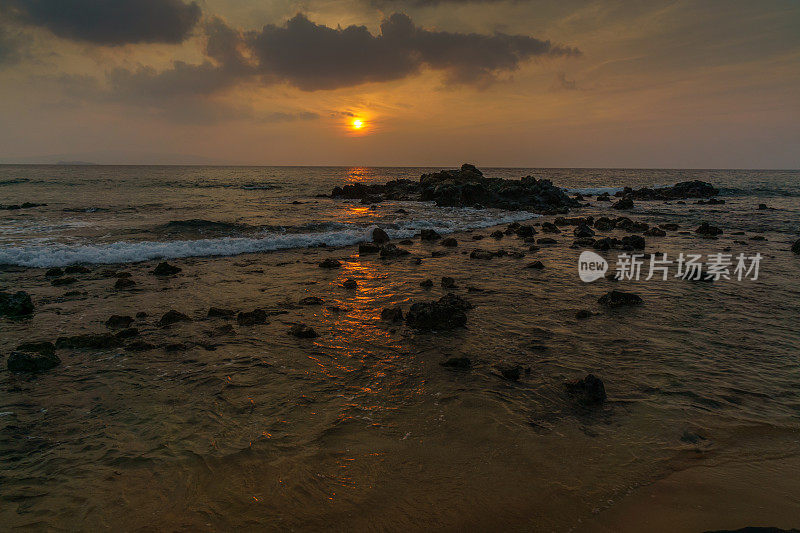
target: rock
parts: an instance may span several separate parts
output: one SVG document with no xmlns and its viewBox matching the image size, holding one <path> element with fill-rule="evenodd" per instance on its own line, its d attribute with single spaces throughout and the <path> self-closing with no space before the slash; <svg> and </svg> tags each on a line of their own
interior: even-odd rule
<svg viewBox="0 0 800 533">
<path fill-rule="evenodd" d="M 291 335 L 298 338 L 309 339 L 318 337 L 317 332 L 313 328 L 308 326 L 304 324 L 295 324 L 290 328 L 289 333 Z"/>
<path fill-rule="evenodd" d="M 644 235 L 648 236 L 663 237 L 667 235 L 666 231 L 663 231 L 665 230 L 654 227 L 644 232 Z"/>
<path fill-rule="evenodd" d="M 537 244 L 540 245 L 550 245 L 557 244 L 557 242 L 554 238 L 540 238 L 537 240 Z"/>
<path fill-rule="evenodd" d="M 437 240 L 441 238 L 440 234 L 434 230 L 430 229 L 422 229 L 420 235 L 421 239 L 425 241 L 432 241 Z"/>
<path fill-rule="evenodd" d="M 16 350 L 21 352 L 32 353 L 42 355 L 55 355 L 55 347 L 52 342 L 46 341 L 36 341 L 34 342 L 28 342 L 17 346 Z"/>
<path fill-rule="evenodd" d="M 443 257 L 447 255 L 447 252 L 440 250 L 434 250 L 431 252 L 431 256 L 432 258 Z"/>
<path fill-rule="evenodd" d="M 531 237 L 537 233 L 534 227 L 530 225 L 519 225 L 516 229 L 515 233 L 518 237 L 523 238 Z"/>
<path fill-rule="evenodd" d="M 18 291 L 12 294 L 4 291 L 0 291 L 0 316 L 4 316 L 14 318 L 29 316 L 34 313 L 34 305 L 30 296 L 27 292 L 22 291 Z"/>
<path fill-rule="evenodd" d="M 92 272 L 87 267 L 80 265 L 72 265 L 65 267 L 64 272 L 66 274 L 82 274 Z"/>
<path fill-rule="evenodd" d="M 148 317 L 149 316 L 147 312 L 141 311 L 140 311 L 136 313 L 135 317 L 140 320 Z"/>
<path fill-rule="evenodd" d="M 595 243 L 595 239 L 590 237 L 585 238 L 579 238 L 574 240 L 571 246 L 572 248 L 593 247 Z"/>
<path fill-rule="evenodd" d="M 403 318 L 403 312 L 401 307 L 396 306 L 394 307 L 384 308 L 381 313 L 381 319 L 393 322 L 402 322 Z"/>
<path fill-rule="evenodd" d="M 476 234 L 477 235 L 472 235 L 472 240 L 476 240 L 475 241 L 484 239 L 485 237 L 484 235 Z"/>
<path fill-rule="evenodd" d="M 207 335 L 211 337 L 230 336 L 236 334 L 236 331 L 231 324 L 225 324 L 210 331 L 206 332 Z"/>
<path fill-rule="evenodd" d="M 715 226 L 711 226 L 708 222 L 703 222 L 694 232 L 700 235 L 711 237 L 719 235 L 723 233 L 721 229 Z"/>
<path fill-rule="evenodd" d="M 56 340 L 55 347 L 59 349 L 65 348 L 70 349 L 107 349 L 117 347 L 122 343 L 116 336 L 109 333 L 102 334 L 85 334 L 66 337 L 60 337 Z"/>
<path fill-rule="evenodd" d="M 62 277 L 51 280 L 51 286 L 64 286 L 72 284 L 77 282 L 77 279 L 74 277 Z"/>
<path fill-rule="evenodd" d="M 56 268 L 51 268 L 46 271 L 45 276 L 48 277 L 59 277 L 63 275 L 63 271 L 61 268 L 55 267 Z"/>
<path fill-rule="evenodd" d="M 240 326 L 250 326 L 263 324 L 267 324 L 267 313 L 262 309 L 254 309 L 253 311 L 247 312 L 239 312 L 237 316 L 237 321 Z"/>
<path fill-rule="evenodd" d="M 138 336 L 139 332 L 138 328 L 125 328 L 115 334 L 115 337 L 119 339 L 125 339 L 132 338 Z"/>
<path fill-rule="evenodd" d="M 791 248 L 791 251 L 795 254 L 796 254 L 800 255 L 800 239 L 797 239 L 793 244 Z"/>
<path fill-rule="evenodd" d="M 580 224 L 573 232 L 576 238 L 588 238 L 592 237 L 596 234 L 589 226 L 585 224 Z"/>
<path fill-rule="evenodd" d="M 504 233 L 502 231 L 498 230 L 491 233 L 490 236 L 495 239 L 498 240 L 502 239 L 504 237 Z"/>
<path fill-rule="evenodd" d="M 130 343 L 125 346 L 125 350 L 138 352 L 145 351 L 149 351 L 157 348 L 157 346 L 149 342 L 141 340 L 137 340 Z"/>
<path fill-rule="evenodd" d="M 592 374 L 588 374 L 585 378 L 568 381 L 564 383 L 567 393 L 572 399 L 580 404 L 588 406 L 601 404 L 605 401 L 607 397 L 603 381 Z"/>
<path fill-rule="evenodd" d="M 595 228 L 600 231 L 609 231 L 614 229 L 615 225 L 614 221 L 607 217 L 599 217 L 594 223 Z"/>
<path fill-rule="evenodd" d="M 659 227 L 662 229 L 669 231 L 676 231 L 679 229 L 679 225 L 675 223 L 664 223 L 666 224 L 661 224 Z"/>
<path fill-rule="evenodd" d="M 712 198 L 706 201 L 704 200 L 699 200 L 695 203 L 698 205 L 720 205 L 725 204 L 725 201 L 714 198 Z"/>
<path fill-rule="evenodd" d="M 36 373 L 46 371 L 59 365 L 61 361 L 51 349 L 49 352 L 44 353 L 20 351 L 12 351 L 7 360 L 7 367 L 10 372 L 25 372 Z"/>
<path fill-rule="evenodd" d="M 527 255 L 524 252 L 516 250 L 512 250 L 507 252 L 508 257 L 519 259 L 523 258 Z"/>
<path fill-rule="evenodd" d="M 454 278 L 445 276 L 441 278 L 441 286 L 446 289 L 456 288 L 456 282 Z"/>
<path fill-rule="evenodd" d="M 466 370 L 471 368 L 471 360 L 467 357 L 452 357 L 440 363 L 440 365 L 445 367 L 458 369 L 462 369 Z"/>
<path fill-rule="evenodd" d="M 626 249 L 641 250 L 645 248 L 646 243 L 644 238 L 638 235 L 628 235 L 630 236 L 625 236 L 621 239 L 621 243 L 622 247 Z"/>
<path fill-rule="evenodd" d="M 543 263 L 542 262 L 537 260 L 526 265 L 526 268 L 537 269 L 543 269 L 544 267 Z"/>
<path fill-rule="evenodd" d="M 300 305 L 308 306 L 311 305 L 323 305 L 323 299 L 315 296 L 309 296 L 300 299 L 299 302 Z"/>
<path fill-rule="evenodd" d="M 169 276 L 177 274 L 183 270 L 181 268 L 170 264 L 166 262 L 160 262 L 152 272 L 155 276 Z"/>
<path fill-rule="evenodd" d="M 170 310 L 164 314 L 158 322 L 157 324 L 159 327 L 163 327 L 171 325 L 180 322 L 190 322 L 191 320 L 188 316 L 182 313 L 175 310 Z"/>
<path fill-rule="evenodd" d="M 427 279 L 420 282 L 420 286 L 424 288 L 429 288 L 433 287 L 434 284 L 432 280 L 431 279 Z"/>
<path fill-rule="evenodd" d="M 398 247 L 392 244 L 387 244 L 382 248 L 380 253 L 380 257 L 384 259 L 392 259 L 402 257 L 410 254 L 409 251 Z"/>
<path fill-rule="evenodd" d="M 167 352 L 173 352 L 184 351 L 188 349 L 188 346 L 184 343 L 169 343 L 164 346 L 164 350 Z"/>
<path fill-rule="evenodd" d="M 496 256 L 494 253 L 486 250 L 481 250 L 477 249 L 470 252 L 470 259 L 491 259 Z"/>
<path fill-rule="evenodd" d="M 523 373 L 523 367 L 519 364 L 499 363 L 493 366 L 501 375 L 505 379 L 512 381 L 518 381 Z"/>
<path fill-rule="evenodd" d="M 598 301 L 601 305 L 612 308 L 624 306 L 640 305 L 644 303 L 641 297 L 635 294 L 616 290 L 612 290 L 599 298 Z"/>
<path fill-rule="evenodd" d="M 458 243 L 456 239 L 452 237 L 448 237 L 448 238 L 443 239 L 440 244 L 443 246 L 448 247 L 454 247 L 458 246 Z"/>
<path fill-rule="evenodd" d="M 128 289 L 133 287 L 137 284 L 131 279 L 127 278 L 118 278 L 113 287 L 118 290 Z"/>
<path fill-rule="evenodd" d="M 341 262 L 335 259 L 331 258 L 328 258 L 320 262 L 318 266 L 322 268 L 326 268 L 330 269 L 339 268 L 341 267 Z"/>
<path fill-rule="evenodd" d="M 584 310 L 579 310 L 576 314 L 576 319 L 581 320 L 590 318 L 594 315 L 591 311 L 583 309 Z"/>
<path fill-rule="evenodd" d="M 450 293 L 433 302 L 421 302 L 412 304 L 411 308 L 406 315 L 406 323 L 411 327 L 420 330 L 446 330 L 465 326 L 467 318 L 464 310 L 472 308 L 472 304 L 461 298 Z"/>
<path fill-rule="evenodd" d="M 113 329 L 128 328 L 134 321 L 133 317 L 125 315 L 112 315 L 105 323 L 106 327 Z"/>
<path fill-rule="evenodd" d="M 380 252 L 381 248 L 375 244 L 369 243 L 360 243 L 358 251 L 359 255 L 365 255 L 376 254 Z"/>
<path fill-rule="evenodd" d="M 761 210 L 766 210 L 771 209 L 766 205 L 768 204 L 761 203 L 758 205 L 758 209 Z"/>
<path fill-rule="evenodd" d="M 629 197 L 625 197 L 618 201 L 613 204 L 612 208 L 619 210 L 629 210 L 634 208 L 633 200 Z"/>
<path fill-rule="evenodd" d="M 598 201 L 611 202 L 611 200 L 610 196 L 608 192 L 605 192 L 600 195 L 597 196 L 596 200 Z"/>
<path fill-rule="evenodd" d="M 211 306 L 207 313 L 207 318 L 231 318 L 237 313 L 233 310 L 225 309 Z"/>
<path fill-rule="evenodd" d="M 386 231 L 380 228 L 374 228 L 372 232 L 372 242 L 379 244 L 383 244 L 388 243 L 390 239 Z"/>
<path fill-rule="evenodd" d="M 346 289 L 353 290 L 357 288 L 357 281 L 351 278 L 349 278 L 343 282 L 342 287 Z"/>
<path fill-rule="evenodd" d="M 546 222 L 542 223 L 542 231 L 546 233 L 561 233 L 561 230 L 554 224 L 550 222 Z"/>
<path fill-rule="evenodd" d="M 625 193 L 634 199 L 639 200 L 673 200 L 691 198 L 707 198 L 719 195 L 719 190 L 715 188 L 709 183 L 698 180 L 693 181 L 681 182 L 670 187 L 650 188 L 645 187 L 637 190 L 627 190 Z"/>
</svg>

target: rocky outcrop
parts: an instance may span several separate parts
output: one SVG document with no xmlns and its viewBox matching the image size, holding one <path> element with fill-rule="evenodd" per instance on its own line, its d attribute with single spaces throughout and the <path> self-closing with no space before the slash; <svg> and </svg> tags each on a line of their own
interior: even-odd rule
<svg viewBox="0 0 800 533">
<path fill-rule="evenodd" d="M 394 307 L 384 308 L 381 313 L 381 319 L 392 322 L 402 322 L 403 318 L 403 312 L 401 307 L 396 306 Z"/>
<path fill-rule="evenodd" d="M 11 352 L 7 360 L 7 367 L 9 371 L 16 372 L 27 372 L 34 373 L 43 372 L 59 365 L 62 361 L 55 354 L 55 348 L 53 344 L 49 342 L 36 342 L 32 343 L 27 343 L 19 346 L 16 351 Z"/>
<path fill-rule="evenodd" d="M 170 310 L 163 315 L 157 324 L 159 327 L 163 327 L 171 325 L 180 322 L 188 322 L 192 320 L 186 315 L 182 313 L 175 310 Z"/>
<path fill-rule="evenodd" d="M 527 176 L 517 180 L 511 180 L 485 177 L 481 171 L 471 164 L 463 164 L 460 169 L 444 170 L 435 173 L 423 174 L 417 182 L 406 179 L 391 181 L 382 185 L 353 184 L 334 188 L 330 197 L 350 199 L 433 201 L 439 206 L 450 207 L 487 207 L 514 210 L 523 209 L 536 212 L 550 212 L 565 211 L 569 208 L 579 206 L 578 201 L 569 197 L 563 190 L 555 186 L 548 180 Z"/>
<path fill-rule="evenodd" d="M 646 187 L 634 190 L 627 188 L 616 195 L 623 196 L 628 196 L 635 200 L 674 200 L 692 198 L 709 198 L 718 195 L 720 191 L 714 187 L 709 183 L 698 180 L 692 180 L 678 183 L 670 187 L 656 188 L 650 188 Z"/>
<path fill-rule="evenodd" d="M 468 301 L 449 292 L 437 301 L 413 303 L 406 316 L 406 322 L 408 326 L 420 330 L 447 330 L 462 327 L 466 324 L 467 318 L 465 311 L 474 307 Z"/>
<path fill-rule="evenodd" d="M 134 321 L 133 317 L 125 315 L 112 315 L 105 323 L 106 327 L 110 329 L 119 329 L 128 328 Z"/>
<path fill-rule="evenodd" d="M 380 244 L 384 244 L 389 242 L 389 237 L 385 230 L 378 228 L 374 228 L 371 235 L 373 243 Z"/>
<path fill-rule="evenodd" d="M 0 316 L 4 316 L 12 318 L 18 318 L 30 316 L 34 313 L 34 305 L 30 296 L 27 292 L 19 291 L 12 294 L 0 290 Z"/>
<path fill-rule="evenodd" d="M 568 381 L 563 384 L 567 393 L 573 400 L 582 405 L 589 406 L 602 404 L 607 397 L 603 381 L 592 374 L 588 374 L 585 378 Z"/>
</svg>

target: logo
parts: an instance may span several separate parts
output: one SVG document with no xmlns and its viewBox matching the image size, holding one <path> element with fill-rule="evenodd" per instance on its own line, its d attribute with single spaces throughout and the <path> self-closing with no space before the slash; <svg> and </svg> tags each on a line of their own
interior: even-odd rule
<svg viewBox="0 0 800 533">
<path fill-rule="evenodd" d="M 580 279 L 585 282 L 589 283 L 597 280 L 603 278 L 608 268 L 608 262 L 598 254 L 591 251 L 584 251 L 579 255 L 578 267 Z"/>
</svg>

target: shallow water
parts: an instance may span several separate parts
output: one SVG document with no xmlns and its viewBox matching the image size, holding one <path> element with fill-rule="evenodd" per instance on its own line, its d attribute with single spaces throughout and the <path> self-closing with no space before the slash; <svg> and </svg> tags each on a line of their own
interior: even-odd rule
<svg viewBox="0 0 800 533">
<path fill-rule="evenodd" d="M 3 288 L 30 291 L 38 308 L 32 320 L 0 323 L 0 353 L 7 354 L 20 342 L 105 330 L 104 321 L 112 314 L 149 313 L 134 324 L 155 350 L 59 350 L 62 366 L 34 378 L 0 370 L 0 523 L 13 527 L 84 529 L 431 529 L 577 529 L 637 487 L 691 465 L 772 460 L 797 454 L 800 404 L 798 257 L 787 251 L 800 229 L 798 172 L 543 170 L 486 170 L 486 175 L 549 175 L 557 185 L 572 188 L 659 185 L 698 177 L 723 188 L 724 206 L 705 206 L 639 202 L 630 217 L 650 223 L 676 222 L 690 232 L 704 219 L 726 230 L 716 241 L 671 232 L 666 238 L 648 237 L 648 251 L 762 253 L 759 280 L 696 283 L 680 280 L 581 283 L 570 228 L 555 237 L 559 243 L 518 259 L 471 260 L 464 254 L 474 248 L 528 251 L 520 238 L 471 240 L 494 229 L 469 229 L 521 217 L 519 213 L 443 210 L 424 204 L 384 202 L 375 208 L 314 197 L 343 182 L 418 176 L 423 169 L 309 169 L 85 167 L 0 167 L 1 203 L 48 202 L 48 207 L 2 213 L 2 257 L 9 265 L 0 274 Z M 354 239 L 337 248 L 298 248 L 216 257 L 186 257 L 170 260 L 184 272 L 164 280 L 150 274 L 157 261 L 117 263 L 109 267 L 130 272 L 138 286 L 119 292 L 98 265 L 69 287 L 52 287 L 40 267 L 67 263 L 68 251 L 104 250 L 114 242 L 124 259 L 141 243 L 175 243 L 176 249 L 195 251 L 188 243 L 234 239 L 262 240 L 310 233 L 323 242 L 344 230 Z M 458 293 L 474 303 L 465 329 L 425 335 L 379 320 L 381 308 L 441 297 L 440 277 L 455 277 Z M 390 261 L 358 256 L 355 244 L 374 223 L 401 237 L 426 224 L 454 233 L 460 245 L 439 258 L 430 254 L 444 247 L 414 239 L 411 257 Z M 576 409 L 563 392 L 562 381 L 591 372 L 603 377 L 610 400 L 599 410 Z M 204 318 L 210 305 L 240 310 L 262 307 L 275 313 L 266 326 L 238 326 L 234 320 Z M 632 289 L 646 301 L 642 307 L 602 311 L 596 299 L 611 288 Z M 503 380 L 492 366 L 500 361 L 519 362 L 532 370 L 518 382 Z M 188 313 L 195 321 L 160 329 L 154 324 L 169 308 Z M 302 341 L 286 334 L 296 321 L 313 325 L 321 337 Z M 472 371 L 453 371 L 438 364 L 456 354 L 472 358 Z M 343 261 L 341 270 L 321 270 L 316 263 L 331 256 Z M 611 214 L 608 205 L 594 202 L 580 214 Z M 312 294 L 326 300 L 322 306 L 298 306 L 299 299 Z M 575 320 L 575 311 L 585 308 L 599 313 L 588 320 Z M 236 335 L 208 334 L 230 322 Z M 546 264 L 542 271 L 523 268 L 535 258 Z M 172 223 L 197 218 L 226 225 Z M 186 350 L 166 352 L 164 344 L 186 343 Z M 355 291 L 340 287 L 347 277 L 359 281 Z M 418 284 L 428 277 L 436 283 L 427 291 Z M 756 210 L 763 201 L 775 210 Z"/>
</svg>

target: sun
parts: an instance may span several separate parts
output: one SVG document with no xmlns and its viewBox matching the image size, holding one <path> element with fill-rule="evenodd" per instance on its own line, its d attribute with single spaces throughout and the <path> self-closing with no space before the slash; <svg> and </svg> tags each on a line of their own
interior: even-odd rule
<svg viewBox="0 0 800 533">
<path fill-rule="evenodd" d="M 364 128 L 365 124 L 364 124 L 363 120 L 355 118 L 351 123 L 352 128 L 356 130 L 360 130 L 360 129 Z"/>
</svg>

